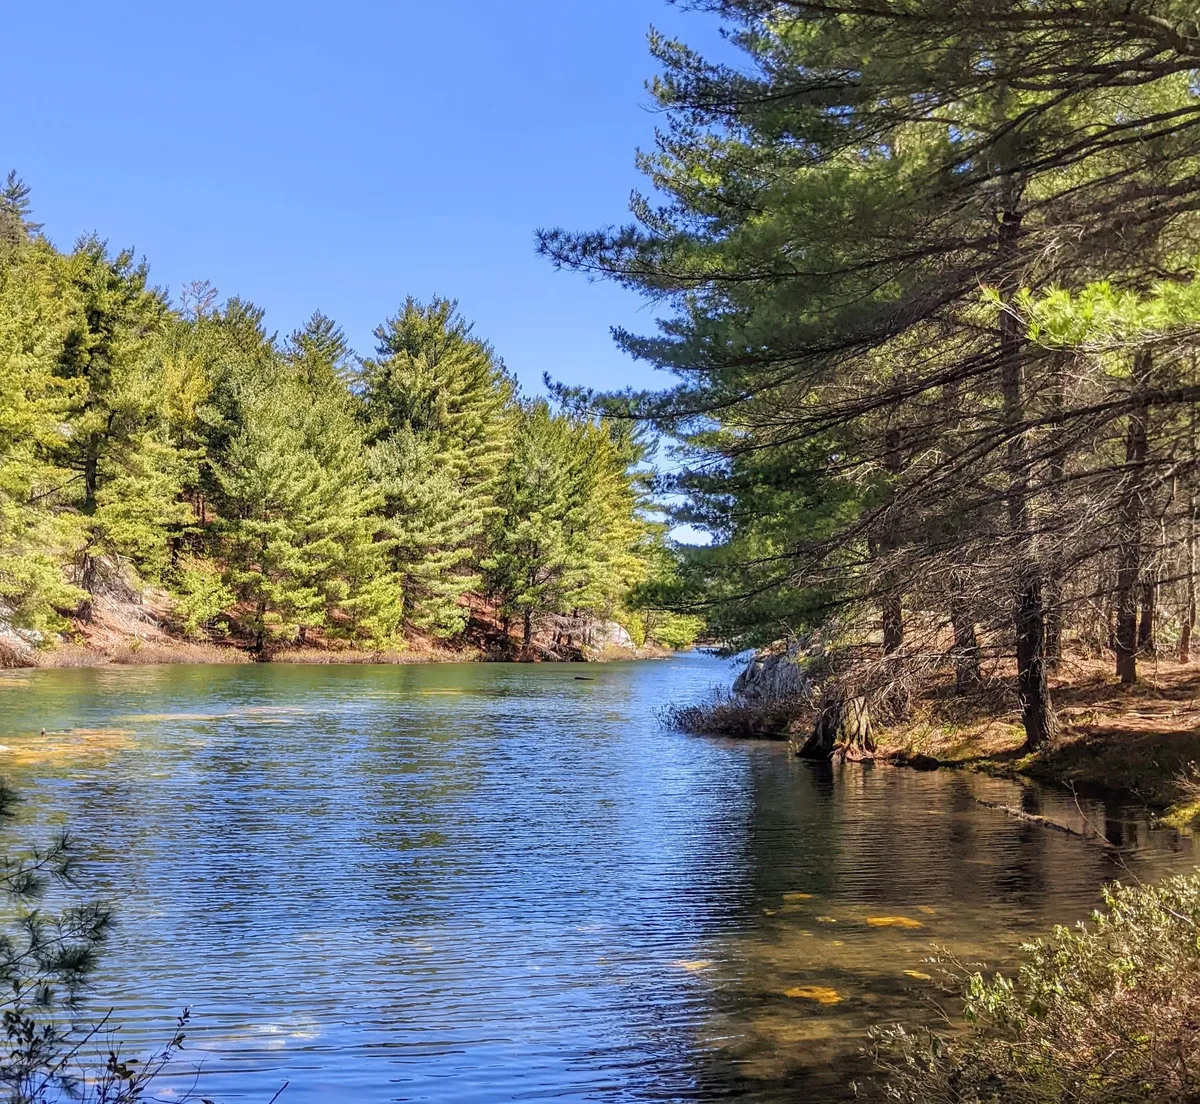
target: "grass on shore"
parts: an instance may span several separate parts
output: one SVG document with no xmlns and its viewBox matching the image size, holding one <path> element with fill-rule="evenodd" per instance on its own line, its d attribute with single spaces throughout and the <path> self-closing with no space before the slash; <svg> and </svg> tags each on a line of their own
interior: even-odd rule
<svg viewBox="0 0 1200 1104">
<path fill-rule="evenodd" d="M 59 644 L 52 648 L 28 652 L 22 662 L 12 665 L 46 668 L 79 668 L 115 665 L 222 664 L 236 664 L 253 662 L 253 656 L 238 649 L 214 644 L 179 641 L 135 640 L 113 643 L 102 649 L 94 646 L 69 643 Z"/>
</svg>

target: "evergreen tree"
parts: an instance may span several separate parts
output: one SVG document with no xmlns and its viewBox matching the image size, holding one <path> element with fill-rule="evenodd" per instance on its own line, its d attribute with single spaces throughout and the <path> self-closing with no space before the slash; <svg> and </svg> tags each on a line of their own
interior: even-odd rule
<svg viewBox="0 0 1200 1104">
<path fill-rule="evenodd" d="M 537 619 L 544 614 L 585 611 L 607 618 L 613 617 L 623 596 L 646 575 L 644 554 L 648 528 L 640 517 L 628 443 L 603 424 L 567 414 L 555 414 L 544 400 L 523 402 L 517 415 L 512 452 L 499 483 L 496 502 L 500 508 L 490 526 L 487 556 L 483 562 L 486 582 L 506 629 L 514 618 L 521 623 L 523 647 L 530 648 Z"/>
<path fill-rule="evenodd" d="M 83 595 L 64 578 L 63 565 L 72 560 L 83 543 L 82 529 L 64 508 L 72 477 L 46 460 L 62 445 L 65 420 L 77 393 L 74 385 L 56 375 L 57 357 L 69 324 L 64 302 L 57 294 L 56 257 L 45 242 L 21 242 L 0 257 L 0 619 L 37 630 L 61 627 L 64 623 L 58 611 L 75 607 Z"/>
<path fill-rule="evenodd" d="M 517 416 L 512 451 L 498 487 L 497 500 L 502 511 L 492 521 L 488 555 L 483 562 L 489 594 L 495 599 L 505 633 L 514 617 L 520 621 L 524 648 L 531 647 L 535 619 L 539 614 L 561 610 L 578 578 L 570 557 L 569 536 L 570 516 L 578 504 L 572 501 L 571 468 L 573 460 L 571 435 L 565 419 L 555 417 L 545 402 L 524 403 Z"/>
<path fill-rule="evenodd" d="M 371 474 L 383 497 L 393 561 L 403 581 L 406 620 L 440 638 L 462 631 L 467 619 L 459 598 L 479 584 L 478 563 L 485 522 L 493 510 L 495 484 L 508 449 L 508 406 L 514 389 L 492 346 L 475 337 L 452 301 L 436 299 L 425 307 L 410 298 L 402 310 L 377 330 L 377 355 L 363 366 L 364 415 L 371 447 Z"/>
<path fill-rule="evenodd" d="M 400 604 L 398 587 L 385 562 L 385 547 L 374 540 L 376 496 L 369 486 L 361 433 L 349 395 L 339 381 L 326 354 L 317 350 L 315 337 L 330 332 L 319 319 L 293 340 L 291 357 L 276 361 L 273 372 L 257 372 L 262 360 L 255 356 L 235 383 L 236 409 L 227 407 L 223 423 L 234 423 L 237 432 L 210 457 L 219 489 L 217 529 L 227 563 L 226 582 L 248 611 L 243 620 L 259 651 L 274 643 L 303 639 L 310 628 L 364 634 L 376 643 L 388 643 L 396 632 Z"/>
<path fill-rule="evenodd" d="M 31 189 L 17 174 L 14 169 L 8 173 L 4 186 L 0 190 L 0 253 L 6 252 L 37 235 L 41 229 L 41 224 L 33 222 L 30 217 L 32 210 Z"/>
<path fill-rule="evenodd" d="M 150 418 L 152 374 L 145 371 L 145 360 L 165 326 L 167 306 L 162 295 L 148 286 L 148 268 L 136 263 L 129 249 L 110 256 L 106 243 L 92 237 L 82 239 L 62 263 L 71 307 L 70 324 L 59 358 L 58 375 L 80 383 L 78 407 L 72 412 L 71 435 L 63 447 L 66 465 L 82 474 L 84 509 L 93 510 L 103 477 L 102 465 L 112 451 L 128 445 Z"/>
<path fill-rule="evenodd" d="M 680 486 L 696 490 L 722 544 L 696 557 L 735 640 L 753 638 L 772 609 L 844 638 L 846 667 L 863 692 L 906 680 L 934 647 L 908 646 L 904 613 L 948 610 L 955 625 L 955 655 L 969 654 L 977 621 L 1017 660 L 1017 694 L 1030 747 L 1040 746 L 1057 731 L 1047 686 L 1051 612 L 1057 613 L 1070 528 L 1062 523 L 1066 452 L 1105 442 L 1121 419 L 1134 429 L 1154 388 L 1087 388 L 1085 403 L 1062 393 L 1062 356 L 1031 346 L 1014 306 L 1022 290 L 1115 276 L 1131 287 L 1160 277 L 1186 282 L 1194 271 L 1200 128 L 1193 85 L 1199 45 L 1170 0 L 1116 10 L 1098 0 L 1029 6 L 933 0 L 859 7 L 803 1 L 713 0 L 745 54 L 743 67 L 711 65 L 679 43 L 654 40 L 665 71 L 653 88 L 668 117 L 655 151 L 640 160 L 665 205 L 635 197 L 636 226 L 601 234 L 544 233 L 541 248 L 559 264 L 608 275 L 678 308 L 657 337 L 619 335 L 626 349 L 678 374 L 677 387 L 641 398 L 640 412 L 693 449 Z M 827 499 L 810 530 L 790 504 L 796 497 Z M 1110 511 L 1083 508 L 1069 515 L 1094 526 Z M 1153 451 L 1130 450 L 1126 467 L 1142 471 Z M 1127 566 L 1125 593 L 1145 572 Z M 873 667 L 860 661 L 878 639 Z"/>
</svg>

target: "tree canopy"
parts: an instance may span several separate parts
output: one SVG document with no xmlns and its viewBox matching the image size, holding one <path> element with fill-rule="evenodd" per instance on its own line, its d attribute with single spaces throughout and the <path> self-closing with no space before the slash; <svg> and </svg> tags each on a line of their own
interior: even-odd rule
<svg viewBox="0 0 1200 1104">
<path fill-rule="evenodd" d="M 665 306 L 657 334 L 618 333 L 623 348 L 674 375 L 672 386 L 628 398 L 635 413 L 683 442 L 682 517 L 708 527 L 716 542 L 692 557 L 686 590 L 732 647 L 816 633 L 838 660 L 832 666 L 888 709 L 903 709 L 910 683 L 948 663 L 969 684 L 982 658 L 1015 661 L 1017 699 L 1031 746 L 1053 738 L 1057 726 L 1046 680 L 1068 634 L 1082 646 L 1112 650 L 1123 680 L 1136 679 L 1136 655 L 1174 636 L 1186 652 L 1194 619 L 1196 331 L 1194 284 L 1200 199 L 1200 38 L 1193 12 L 1181 2 L 913 0 L 842 4 L 815 0 L 710 0 L 689 5 L 719 12 L 742 62 L 710 63 L 679 41 L 651 40 L 662 70 L 651 86 L 663 116 L 655 147 L 639 156 L 652 190 L 633 199 L 633 224 L 596 232 L 542 231 L 540 249 L 558 265 L 615 279 Z"/>
</svg>

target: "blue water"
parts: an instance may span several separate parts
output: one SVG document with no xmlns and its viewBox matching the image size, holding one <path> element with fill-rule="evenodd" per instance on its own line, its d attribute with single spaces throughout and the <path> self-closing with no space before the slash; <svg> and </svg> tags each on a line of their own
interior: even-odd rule
<svg viewBox="0 0 1200 1104">
<path fill-rule="evenodd" d="M 662 662 L 603 665 L 282 666 L 176 667 L 18 672 L 0 678 L 0 733 L 10 774 L 27 797 L 12 839 L 34 840 L 65 824 L 82 838 L 86 890 L 115 904 L 120 921 L 88 1005 L 108 1009 L 134 1049 L 165 1038 L 173 1013 L 191 1007 L 188 1047 L 162 1087 L 180 1093 L 197 1067 L 201 1093 L 223 1101 L 266 1100 L 287 1080 L 284 1101 L 662 1101 L 847 1099 L 867 1024 L 928 1015 L 920 981 L 913 981 L 932 940 L 1002 965 L 1032 932 L 1085 915 L 1104 880 L 1123 874 L 1100 847 L 980 808 L 975 795 L 1078 818 L 1069 797 L 968 775 L 850 767 L 837 772 L 796 761 L 783 746 L 703 740 L 670 731 L 657 717 L 667 701 L 693 699 L 732 675 L 726 663 L 695 653 Z M 1191 850 L 1127 809 L 1088 802 L 1082 810 L 1126 842 L 1128 871 L 1147 876 L 1192 866 Z M 836 1004 L 785 995 L 806 985 L 834 989 Z M 910 917 L 920 928 L 874 927 L 867 919 L 881 914 Z"/>
</svg>

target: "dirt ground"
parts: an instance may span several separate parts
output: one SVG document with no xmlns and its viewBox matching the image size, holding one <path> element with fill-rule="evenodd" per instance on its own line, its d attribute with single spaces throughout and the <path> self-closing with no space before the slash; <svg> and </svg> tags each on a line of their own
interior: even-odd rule
<svg viewBox="0 0 1200 1104">
<path fill-rule="evenodd" d="M 1184 665 L 1169 659 L 1142 661 L 1137 685 L 1121 687 L 1107 661 L 1067 659 L 1051 681 L 1053 702 L 1062 727 L 1059 738 L 1049 747 L 1030 756 L 1023 753 L 1024 734 L 1019 724 L 1011 683 L 999 680 L 969 701 L 954 697 L 947 688 L 917 703 L 912 717 L 906 723 L 876 733 L 882 755 L 927 755 L 943 763 L 971 767 L 995 773 L 1018 773 L 1056 782 L 1129 794 L 1155 809 L 1167 811 L 1164 819 L 1182 828 L 1200 820 L 1200 662 Z"/>
</svg>

